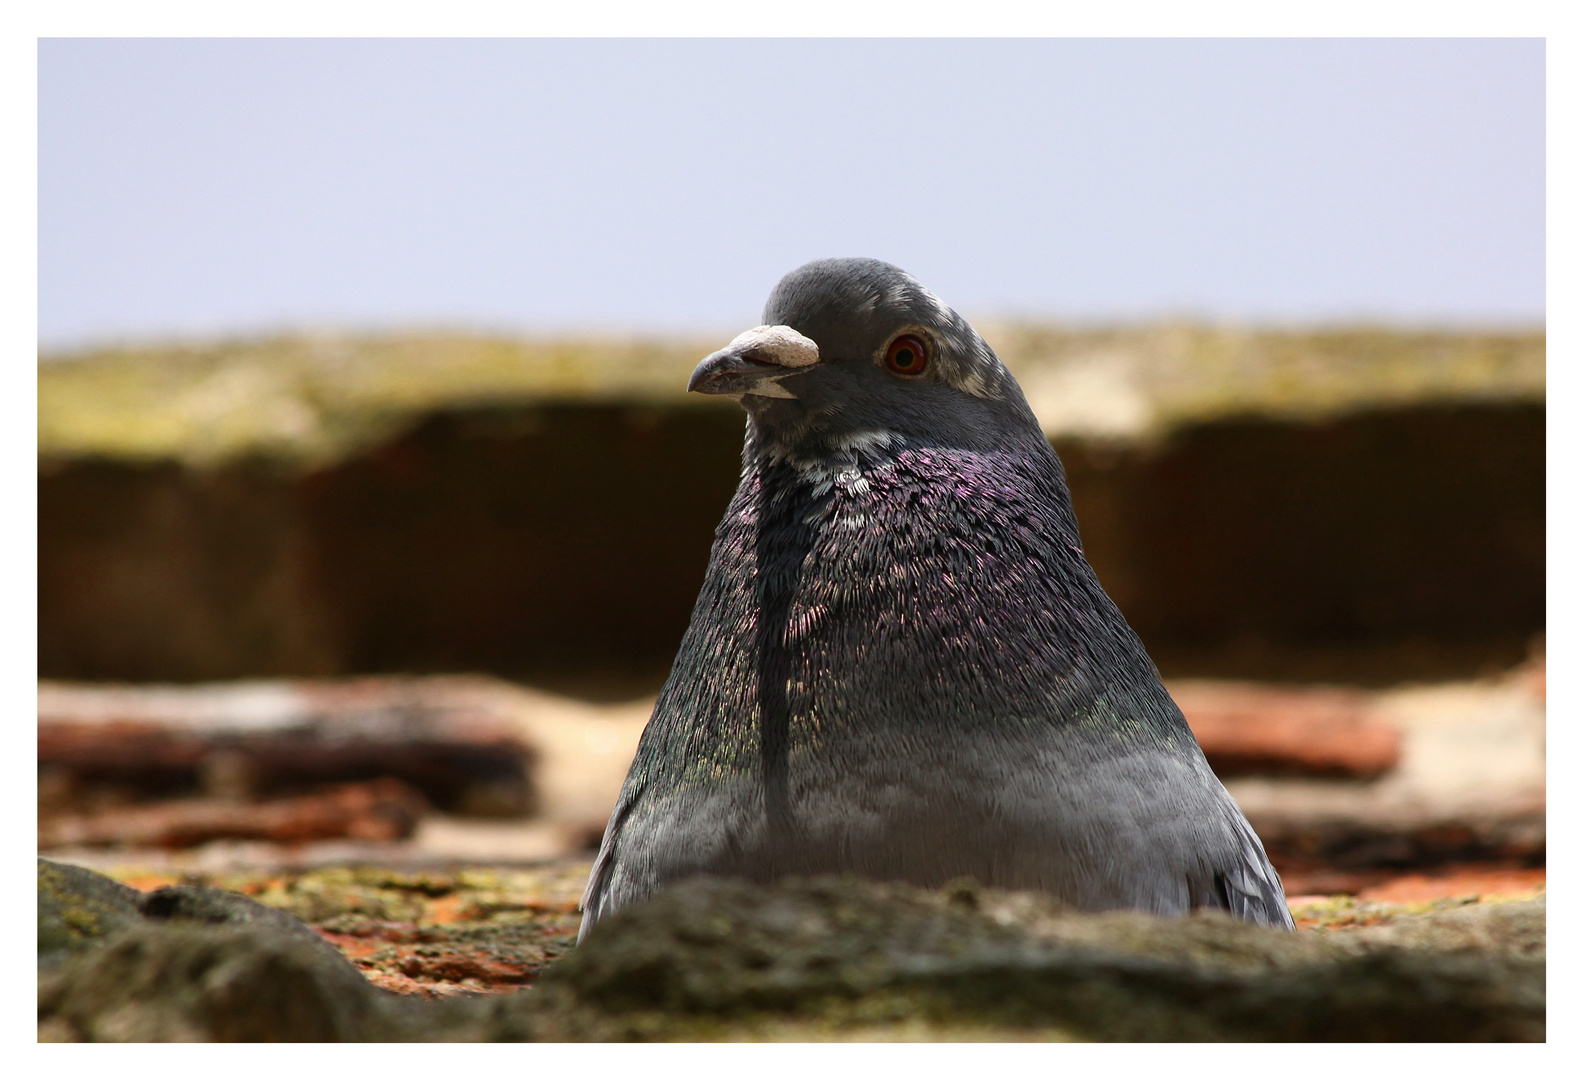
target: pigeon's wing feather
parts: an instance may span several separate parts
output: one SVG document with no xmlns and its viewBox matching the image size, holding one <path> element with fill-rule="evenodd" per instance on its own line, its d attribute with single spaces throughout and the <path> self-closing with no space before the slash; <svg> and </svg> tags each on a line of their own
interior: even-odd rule
<svg viewBox="0 0 1583 1080">
<path fill-rule="evenodd" d="M 1214 873 L 1211 888 L 1194 897 L 1195 906 L 1222 908 L 1241 919 L 1254 923 L 1291 929 L 1295 927 L 1279 877 L 1271 865 L 1260 841 L 1239 811 L 1231 819 L 1236 849 L 1232 859 Z"/>
<path fill-rule="evenodd" d="M 591 871 L 589 881 L 579 902 L 583 913 L 578 938 L 579 944 L 592 927 L 612 907 L 611 879 L 615 866 L 615 854 L 622 826 L 648 785 L 642 779 L 635 782 L 629 777 L 628 783 L 624 785 L 607 826 L 601 846 Z"/>
</svg>

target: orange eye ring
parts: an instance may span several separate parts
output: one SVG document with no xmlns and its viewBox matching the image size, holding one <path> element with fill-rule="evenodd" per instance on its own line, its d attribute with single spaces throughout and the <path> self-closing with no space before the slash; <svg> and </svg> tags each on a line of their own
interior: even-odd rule
<svg viewBox="0 0 1583 1080">
<path fill-rule="evenodd" d="M 927 349 L 923 341 L 912 335 L 900 335 L 887 346 L 885 354 L 885 364 L 892 372 L 902 375 L 913 376 L 921 374 L 927 369 L 929 360 Z"/>
</svg>

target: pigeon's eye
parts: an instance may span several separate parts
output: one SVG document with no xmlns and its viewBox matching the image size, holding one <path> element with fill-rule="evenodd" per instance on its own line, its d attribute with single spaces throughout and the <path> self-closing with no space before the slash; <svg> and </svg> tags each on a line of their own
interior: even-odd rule
<svg viewBox="0 0 1583 1080">
<path fill-rule="evenodd" d="M 885 363 L 890 370 L 898 374 L 907 375 L 918 375 L 925 371 L 929 362 L 924 343 L 916 337 L 909 335 L 903 335 L 891 342 L 885 353 Z"/>
</svg>

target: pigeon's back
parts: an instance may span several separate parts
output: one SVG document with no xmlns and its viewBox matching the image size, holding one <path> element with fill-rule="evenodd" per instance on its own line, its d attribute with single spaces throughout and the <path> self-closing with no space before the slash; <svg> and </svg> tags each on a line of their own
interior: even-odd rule
<svg viewBox="0 0 1583 1080">
<path fill-rule="evenodd" d="M 584 899 L 584 932 L 605 914 L 686 876 L 708 874 L 764 881 L 791 874 L 849 873 L 934 887 L 965 876 L 992 887 L 1042 889 L 1084 910 L 1134 908 L 1166 914 L 1213 906 L 1263 924 L 1291 926 L 1282 890 L 1256 836 L 1213 773 L 1141 645 L 1084 561 L 1061 467 L 1011 382 L 1003 415 L 979 410 L 936 433 L 914 404 L 954 400 L 891 390 L 861 366 L 833 375 L 803 370 L 780 376 L 804 415 L 817 415 L 823 379 L 888 422 L 827 443 L 828 454 L 782 453 L 751 425 L 741 484 L 720 526 L 694 615 L 615 808 Z M 782 354 L 759 350 L 739 367 L 779 362 Z M 921 354 L 932 345 L 916 329 L 908 339 Z"/>
</svg>

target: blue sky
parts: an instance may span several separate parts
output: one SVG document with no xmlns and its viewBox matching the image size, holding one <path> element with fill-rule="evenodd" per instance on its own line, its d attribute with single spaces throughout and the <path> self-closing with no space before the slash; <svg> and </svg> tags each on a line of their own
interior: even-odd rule
<svg viewBox="0 0 1583 1080">
<path fill-rule="evenodd" d="M 732 330 L 753 323 L 779 275 L 816 256 L 869 254 L 904 266 L 964 313 L 1097 320 L 1182 316 L 1267 323 L 1539 324 L 1545 315 L 1544 44 L 1537 40 L 180 40 L 49 39 L 39 45 L 39 326 L 45 344 L 324 328 L 447 327 L 511 332 Z"/>
</svg>

